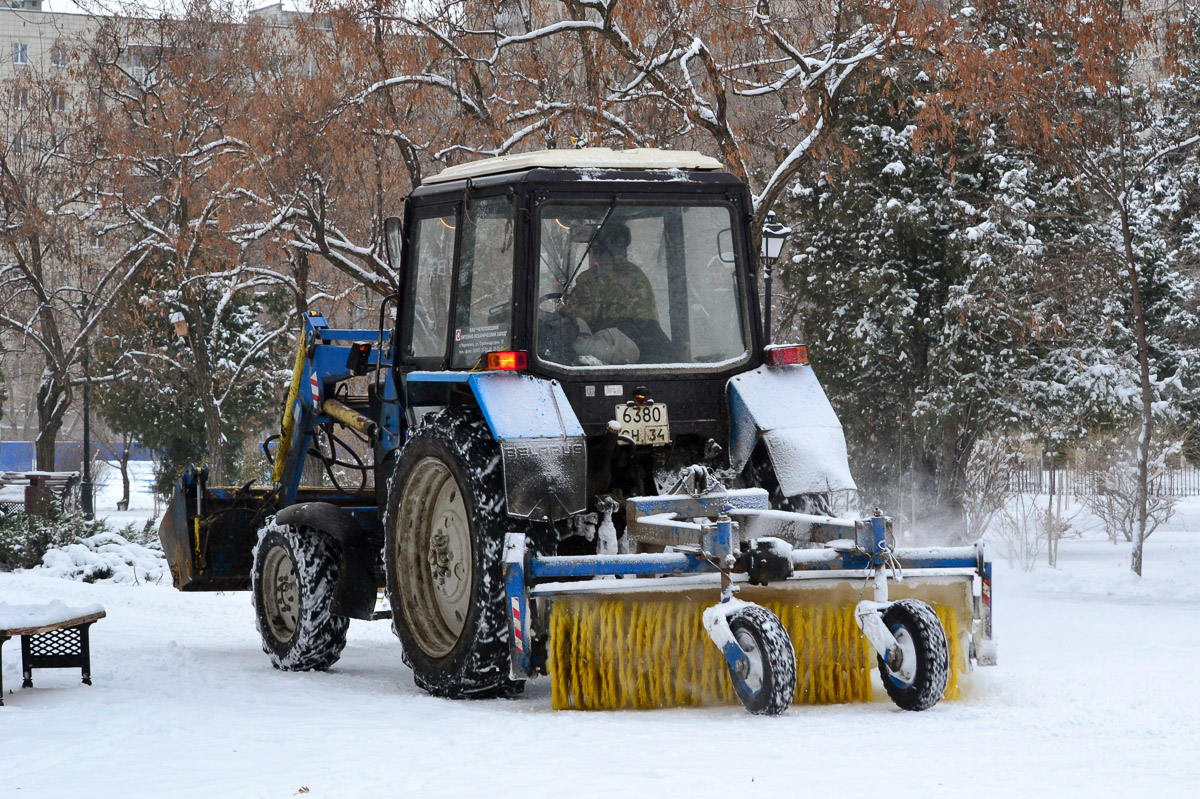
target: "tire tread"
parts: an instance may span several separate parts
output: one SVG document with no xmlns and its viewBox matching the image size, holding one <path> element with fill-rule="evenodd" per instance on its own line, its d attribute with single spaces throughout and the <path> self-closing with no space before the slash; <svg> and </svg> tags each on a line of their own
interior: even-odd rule
<svg viewBox="0 0 1200 799">
<path fill-rule="evenodd" d="M 339 660 L 346 643 L 349 618 L 331 612 L 339 565 L 336 544 L 310 528 L 276 524 L 271 516 L 260 530 L 254 553 L 254 567 L 252 571 L 252 599 L 255 609 L 256 626 L 262 639 L 263 650 L 276 668 L 286 671 L 326 670 Z M 267 551 L 276 541 L 287 549 L 295 567 L 300 590 L 300 612 L 295 633 L 290 641 L 280 642 L 273 638 L 265 619 L 261 591 L 262 567 Z"/>
</svg>

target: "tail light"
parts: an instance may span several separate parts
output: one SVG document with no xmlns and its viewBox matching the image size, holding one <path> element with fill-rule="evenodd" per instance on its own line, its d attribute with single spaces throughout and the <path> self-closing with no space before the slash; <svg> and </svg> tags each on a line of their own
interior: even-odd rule
<svg viewBox="0 0 1200 799">
<path fill-rule="evenodd" d="M 765 351 L 768 366 L 777 366 L 808 363 L 807 346 L 790 345 L 768 346 Z"/>
<path fill-rule="evenodd" d="M 485 365 L 487 370 L 513 371 L 527 369 L 527 352 L 519 351 L 497 351 L 487 353 L 485 357 Z"/>
</svg>

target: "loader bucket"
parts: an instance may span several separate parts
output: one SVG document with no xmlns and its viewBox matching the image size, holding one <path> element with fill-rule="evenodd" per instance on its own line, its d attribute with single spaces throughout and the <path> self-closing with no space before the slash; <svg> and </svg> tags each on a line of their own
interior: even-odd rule
<svg viewBox="0 0 1200 799">
<path fill-rule="evenodd" d="M 188 591 L 244 590 L 249 588 L 254 546 L 257 539 L 257 532 L 269 510 L 267 488 L 241 488 L 207 487 L 205 469 L 189 468 L 179 479 L 159 529 L 159 537 L 177 589 Z"/>
<path fill-rule="evenodd" d="M 555 709 L 638 709 L 738 704 L 724 659 L 705 631 L 701 616 L 714 600 L 713 588 L 678 591 L 654 590 L 654 580 L 623 580 L 620 593 L 566 594 L 550 598 L 548 667 L 552 683 L 552 702 Z M 740 585 L 739 598 L 761 604 L 775 613 L 789 632 L 796 655 L 797 680 L 793 704 L 831 704 L 873 701 L 871 670 L 877 668 L 876 657 L 854 620 L 854 606 L 871 592 L 862 580 L 820 578 L 795 580 L 769 586 Z M 948 636 L 951 671 L 945 699 L 958 699 L 960 676 L 968 670 L 973 607 L 973 589 L 970 577 L 906 575 L 903 582 L 893 584 L 890 599 L 918 598 L 932 605 Z"/>
</svg>

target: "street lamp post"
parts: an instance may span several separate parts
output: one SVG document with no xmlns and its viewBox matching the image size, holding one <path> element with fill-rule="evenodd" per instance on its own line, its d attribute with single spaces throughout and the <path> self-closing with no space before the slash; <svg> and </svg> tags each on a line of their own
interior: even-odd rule
<svg viewBox="0 0 1200 799">
<path fill-rule="evenodd" d="M 81 357 L 84 375 L 83 396 L 83 455 L 81 491 L 81 506 L 85 520 L 92 520 L 94 516 L 94 504 L 93 487 L 90 464 L 91 460 L 90 421 L 90 392 L 89 349 L 85 339 L 83 346 Z"/>
<path fill-rule="evenodd" d="M 775 214 L 772 210 L 767 215 L 766 221 L 763 226 L 760 253 L 764 267 L 764 332 L 767 345 L 772 343 L 771 313 L 772 297 L 772 274 L 774 265 L 779 256 L 788 237 L 792 233 L 791 229 L 776 221 Z"/>
</svg>

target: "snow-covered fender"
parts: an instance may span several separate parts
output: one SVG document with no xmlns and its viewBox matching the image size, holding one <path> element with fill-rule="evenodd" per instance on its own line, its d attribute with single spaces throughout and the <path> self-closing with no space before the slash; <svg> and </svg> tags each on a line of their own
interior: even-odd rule
<svg viewBox="0 0 1200 799">
<path fill-rule="evenodd" d="M 309 528 L 316 535 L 326 535 L 340 543 L 340 563 L 331 608 L 337 614 L 359 619 L 371 619 L 377 596 L 374 560 L 376 548 L 370 545 L 368 534 L 349 511 L 339 506 L 324 502 L 304 502 L 287 507 L 276 513 L 276 524 Z"/>
<path fill-rule="evenodd" d="M 810 365 L 789 365 L 774 367 L 762 366 L 732 378 L 728 384 L 731 424 L 731 466 L 739 472 L 746 466 L 758 441 L 764 440 L 783 496 L 851 489 L 856 488 L 849 469 L 842 427 Z"/>
<path fill-rule="evenodd" d="M 558 381 L 511 373 L 472 373 L 467 379 L 489 428 L 500 447 L 508 514 L 522 518 L 561 518 L 586 510 L 586 441 L 584 432 Z"/>
</svg>

